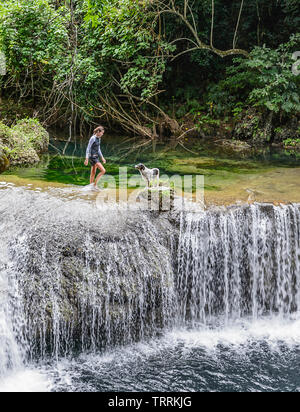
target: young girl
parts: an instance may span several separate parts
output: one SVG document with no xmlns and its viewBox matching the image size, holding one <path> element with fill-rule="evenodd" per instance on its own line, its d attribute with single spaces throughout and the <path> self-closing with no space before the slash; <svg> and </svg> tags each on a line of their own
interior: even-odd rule
<svg viewBox="0 0 300 412">
<path fill-rule="evenodd" d="M 104 126 L 99 126 L 94 130 L 94 134 L 90 139 L 86 152 L 85 166 L 89 166 L 88 165 L 90 161 L 91 167 L 90 184 L 94 184 L 94 188 L 97 189 L 97 185 L 102 176 L 107 172 L 100 162 L 100 158 L 103 164 L 106 164 L 106 161 L 102 154 L 100 146 L 101 142 L 101 138 L 104 133 Z M 95 180 L 96 174 L 98 168 L 100 172 Z"/>
</svg>

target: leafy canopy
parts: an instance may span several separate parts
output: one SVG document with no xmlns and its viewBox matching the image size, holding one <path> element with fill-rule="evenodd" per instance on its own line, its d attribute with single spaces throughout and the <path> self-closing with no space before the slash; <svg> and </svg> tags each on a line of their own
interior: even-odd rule
<svg viewBox="0 0 300 412">
<path fill-rule="evenodd" d="M 231 93 L 237 96 L 239 92 L 245 100 L 245 102 L 254 106 L 263 108 L 276 113 L 283 112 L 288 113 L 300 111 L 299 91 L 300 81 L 300 75 L 296 76 L 292 71 L 292 67 L 295 62 L 292 58 L 293 51 L 300 49 L 300 34 L 291 35 L 289 42 L 280 45 L 277 49 L 272 49 L 265 47 L 255 47 L 250 54 L 250 59 L 244 59 L 238 58 L 234 60 L 235 64 L 227 69 L 228 77 L 222 84 L 223 89 L 228 88 Z"/>
</svg>

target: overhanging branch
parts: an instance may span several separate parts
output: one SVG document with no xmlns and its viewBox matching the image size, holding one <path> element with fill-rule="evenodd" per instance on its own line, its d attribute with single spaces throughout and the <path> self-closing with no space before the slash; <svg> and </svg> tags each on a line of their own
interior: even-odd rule
<svg viewBox="0 0 300 412">
<path fill-rule="evenodd" d="M 221 50 L 215 47 L 214 46 L 213 38 L 214 24 L 215 12 L 214 1 L 212 0 L 212 7 L 211 26 L 209 44 L 204 43 L 200 38 L 197 29 L 193 12 L 189 4 L 189 0 L 183 0 L 183 12 L 181 12 L 179 8 L 176 8 L 174 1 L 166 1 L 156 0 L 157 12 L 157 16 L 160 16 L 164 14 L 168 14 L 173 15 L 179 18 L 189 30 L 193 37 L 193 40 L 188 39 L 196 44 L 195 48 L 191 48 L 189 51 L 198 49 L 203 50 L 209 50 L 222 57 L 233 55 L 244 55 L 245 57 L 249 57 L 249 54 L 246 50 L 237 48 L 235 47 L 236 43 L 237 35 L 243 7 L 243 0 L 241 5 L 237 23 L 235 29 L 233 44 L 233 48 L 226 50 Z M 177 57 L 183 53 L 179 53 L 176 57 Z M 187 10 L 190 12 L 188 16 Z M 191 24 L 190 19 L 192 22 Z"/>
</svg>

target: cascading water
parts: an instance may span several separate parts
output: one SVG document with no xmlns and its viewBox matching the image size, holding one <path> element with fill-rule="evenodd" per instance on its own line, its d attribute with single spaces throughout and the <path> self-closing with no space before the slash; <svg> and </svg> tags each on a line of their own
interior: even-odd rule
<svg viewBox="0 0 300 412">
<path fill-rule="evenodd" d="M 19 190 L 8 190 L 2 197 L 0 212 L 3 220 L 3 232 L 10 261 L 10 277 L 16 280 L 19 292 L 19 303 L 22 307 L 26 322 L 24 333 L 30 346 L 29 351 L 30 358 L 49 355 L 56 357 L 78 351 L 94 350 L 118 344 L 125 344 L 151 336 L 159 329 L 172 326 L 175 322 L 176 306 L 172 260 L 172 227 L 166 219 L 156 219 L 155 225 L 147 214 L 135 214 L 116 208 L 111 211 L 108 207 L 102 211 L 84 201 L 65 201 L 45 194 Z M 8 227 L 13 227 L 14 234 L 10 233 Z"/>
<path fill-rule="evenodd" d="M 6 374 L 8 370 L 15 369 L 20 369 L 23 365 L 24 360 L 22 351 L 17 342 L 15 336 L 15 332 L 10 311 L 9 296 L 7 280 L 2 274 L 0 277 L 0 379 Z"/>
<path fill-rule="evenodd" d="M 179 246 L 177 288 L 179 295 L 178 301 L 182 319 L 206 323 L 217 315 L 223 315 L 226 321 L 250 315 L 255 319 L 265 314 L 281 314 L 294 312 L 300 308 L 299 294 L 300 290 L 300 205 L 284 205 L 277 207 L 270 205 L 253 204 L 249 206 L 186 215 L 182 217 L 180 241 Z"/>
<path fill-rule="evenodd" d="M 0 251 L 0 378 L 4 376 L 9 370 L 18 370 L 22 368 L 26 355 L 26 342 L 24 341 L 23 328 L 25 322 L 23 309 L 21 303 L 17 277 L 15 273 L 11 277 L 11 271 L 12 263 L 9 257 L 9 253 L 6 241 L 8 235 L 12 240 L 16 234 L 13 227 L 8 220 L 6 223 L 2 212 L 0 212 L 1 219 L 0 222 L 0 242 L 1 246 Z"/>
<path fill-rule="evenodd" d="M 86 200 L 62 198 L 55 192 L 38 193 L 20 188 L 6 187 L 0 190 L 1 245 L 0 262 L 0 377 L 33 361 L 91 352 L 145 342 L 163 332 L 166 336 L 180 326 L 195 331 L 204 328 L 206 337 L 222 326 L 222 337 L 226 336 L 226 328 L 251 317 L 252 326 L 269 316 L 283 318 L 297 312 L 300 306 L 300 206 L 295 204 L 277 207 L 267 204 L 223 208 L 195 213 L 175 212 L 168 214 L 153 214 L 145 212 L 132 212 L 117 206 L 100 210 Z"/>
</svg>

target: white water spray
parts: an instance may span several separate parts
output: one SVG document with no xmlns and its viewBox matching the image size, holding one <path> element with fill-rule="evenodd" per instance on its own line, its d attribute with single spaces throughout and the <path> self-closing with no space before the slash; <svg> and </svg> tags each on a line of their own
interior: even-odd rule
<svg viewBox="0 0 300 412">
<path fill-rule="evenodd" d="M 9 187 L 2 194 L 0 207 L 1 227 L 0 283 L 0 376 L 8 375 L 11 370 L 19 371 L 26 361 L 50 357 L 57 359 L 70 354 L 102 350 L 118 345 L 133 344 L 165 331 L 190 326 L 206 325 L 208 330 L 224 327 L 224 333 L 235 322 L 241 325 L 244 318 L 251 319 L 254 325 L 266 316 L 282 318 L 298 311 L 300 307 L 300 205 L 275 206 L 255 204 L 250 206 L 226 208 L 177 216 L 129 213 L 125 210 L 98 210 L 83 200 L 63 200 L 47 193 L 36 193 Z"/>
</svg>

